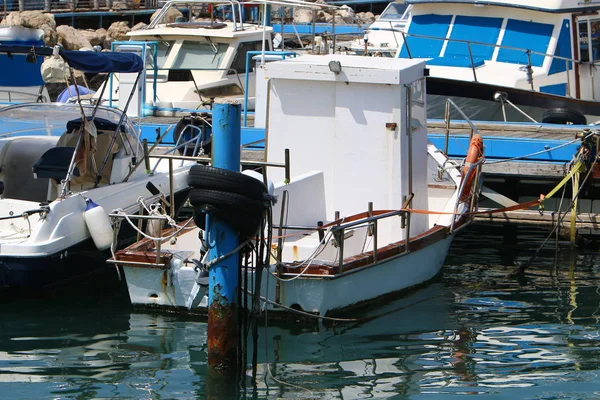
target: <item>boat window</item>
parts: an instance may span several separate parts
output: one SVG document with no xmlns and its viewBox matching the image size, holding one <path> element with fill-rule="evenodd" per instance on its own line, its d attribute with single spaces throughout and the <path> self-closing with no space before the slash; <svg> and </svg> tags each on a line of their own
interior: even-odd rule
<svg viewBox="0 0 600 400">
<path fill-rule="evenodd" d="M 167 56 L 168 52 L 172 47 L 174 43 L 173 41 L 160 41 L 159 43 L 158 41 L 157 54 L 157 67 L 158 69 L 162 69 L 167 59 Z"/>
<path fill-rule="evenodd" d="M 497 58 L 497 62 L 504 62 L 525 65 L 529 64 L 528 55 L 524 50 L 529 50 L 541 53 L 547 53 L 554 26 L 553 24 L 534 23 L 536 22 L 508 19 L 505 31 L 501 45 L 517 49 L 500 48 Z M 541 67 L 544 61 L 545 56 L 541 54 L 530 54 L 531 66 Z"/>
<path fill-rule="evenodd" d="M 472 44 L 469 46 L 466 42 L 449 41 L 443 57 L 459 57 L 468 58 L 472 55 L 474 61 L 485 60 L 491 60 L 494 50 L 494 46 L 497 42 L 503 20 L 503 18 L 477 17 L 469 16 L 462 16 L 458 15 L 455 19 L 454 25 L 451 33 L 450 38 L 465 41 L 473 41 L 490 44 L 489 46 Z"/>
<path fill-rule="evenodd" d="M 600 60 L 600 20 L 591 20 L 590 23 L 590 57 L 592 62 Z"/>
<path fill-rule="evenodd" d="M 590 60 L 589 53 L 589 40 L 588 25 L 588 21 L 584 21 L 578 23 L 579 29 L 579 38 L 580 54 L 580 58 L 582 62 L 587 62 Z"/>
<path fill-rule="evenodd" d="M 408 7 L 408 4 L 392 2 L 385 9 L 382 13 L 379 18 L 381 20 L 398 20 L 402 19 L 403 15 Z"/>
<path fill-rule="evenodd" d="M 240 43 L 237 50 L 235 58 L 232 64 L 231 69 L 227 74 L 234 74 L 234 70 L 238 73 L 242 74 L 246 72 L 246 58 L 248 51 L 262 51 L 262 46 L 260 41 L 255 41 L 253 42 L 248 42 Z M 265 49 L 269 50 L 270 48 L 267 41 L 265 44 Z M 253 68 L 252 64 L 250 70 L 252 70 Z"/>
<path fill-rule="evenodd" d="M 412 58 L 435 58 L 439 56 L 452 19 L 452 15 L 425 14 L 427 15 L 413 15 L 409 28 L 408 33 L 416 35 L 428 36 L 428 38 L 416 37 L 407 35 L 406 42 L 402 46 L 400 53 L 399 58 L 409 58 L 408 53 L 410 51 Z"/>
<path fill-rule="evenodd" d="M 424 78 L 421 78 L 408 85 L 410 120 L 408 123 L 408 132 L 411 133 L 426 128 L 425 95 L 425 83 Z"/>
<path fill-rule="evenodd" d="M 562 57 L 572 59 L 571 29 L 571 21 L 568 19 L 564 19 L 560 31 L 555 50 L 554 55 L 558 57 Z M 558 58 L 553 58 L 548 74 L 551 75 L 572 69 L 572 63 Z"/>
<path fill-rule="evenodd" d="M 218 69 L 225 55 L 227 49 L 230 45 L 223 43 L 188 41 L 183 41 L 182 45 L 172 66 L 171 69 L 189 69 L 193 70 L 210 69 Z"/>
<path fill-rule="evenodd" d="M 199 94 L 204 98 L 211 98 L 232 96 L 237 95 L 241 95 L 244 93 L 242 88 L 236 84 L 231 84 L 227 85 L 210 88 L 198 90 Z"/>
</svg>

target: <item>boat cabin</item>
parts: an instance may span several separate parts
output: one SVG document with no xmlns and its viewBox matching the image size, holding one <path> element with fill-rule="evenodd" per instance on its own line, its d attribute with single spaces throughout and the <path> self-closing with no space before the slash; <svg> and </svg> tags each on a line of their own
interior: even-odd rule
<svg viewBox="0 0 600 400">
<path fill-rule="evenodd" d="M 600 59 L 600 17 L 596 14 L 600 7 L 600 2 L 569 0 L 488 0 L 484 1 L 446 0 L 406 0 L 412 7 L 411 14 L 402 43 L 397 54 L 398 58 L 429 58 L 428 65 L 432 76 L 532 90 L 538 92 L 596 101 L 600 100 L 600 80 L 595 77 L 595 62 Z"/>
<path fill-rule="evenodd" d="M 169 1 L 145 29 L 129 32 L 128 36 L 132 42 L 152 42 L 151 51 L 152 56 L 147 58 L 147 100 L 154 99 L 155 104 L 163 107 L 186 108 L 194 109 L 213 98 L 224 97 L 243 98 L 245 89 L 246 56 L 249 51 L 259 51 L 263 49 L 263 40 L 265 50 L 272 50 L 272 27 L 266 27 L 263 35 L 263 27 L 255 24 L 243 23 L 241 16 L 245 12 L 237 1 L 230 1 L 226 9 L 217 13 L 207 1 L 186 1 Z M 165 17 L 169 8 L 186 8 L 186 16 L 168 23 Z M 254 83 L 253 72 L 250 72 L 248 93 L 254 93 Z M 209 19 L 197 17 L 210 11 L 217 16 Z"/>
</svg>

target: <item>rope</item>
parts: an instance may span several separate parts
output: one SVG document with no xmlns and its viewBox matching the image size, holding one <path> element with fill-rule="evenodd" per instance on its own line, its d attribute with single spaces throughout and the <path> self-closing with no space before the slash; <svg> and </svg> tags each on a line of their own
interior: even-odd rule
<svg viewBox="0 0 600 400">
<path fill-rule="evenodd" d="M 168 236 L 160 237 L 155 237 L 148 234 L 141 230 L 137 226 L 124 211 L 123 209 L 116 209 L 114 212 L 125 219 L 134 230 L 142 236 L 147 239 L 155 241 L 165 241 L 177 236 L 184 230 L 194 228 L 188 228 L 188 225 L 192 222 L 191 218 L 182 225 L 178 225 L 176 221 L 164 212 L 161 212 L 162 206 L 158 203 L 147 205 L 142 197 L 138 197 L 137 201 L 142 206 L 149 216 L 157 217 L 157 220 L 166 220 L 167 224 L 173 228 L 174 232 Z"/>
<path fill-rule="evenodd" d="M 121 209 L 116 209 L 116 213 L 123 217 L 130 225 L 134 230 L 144 237 L 151 240 L 156 241 L 162 241 L 170 239 L 178 235 L 182 230 L 186 228 L 188 224 L 192 221 L 191 219 L 187 221 L 181 229 L 176 230 L 173 234 L 163 237 L 154 237 L 147 234 L 141 230 L 137 228 L 137 227 L 125 212 Z"/>
<path fill-rule="evenodd" d="M 538 248 L 531 258 L 526 262 L 520 266 L 508 276 L 513 276 L 524 273 L 526 268 L 529 267 L 538 256 L 541 251 L 545 246 L 549 240 L 561 225 L 564 219 L 568 214 L 566 211 L 562 216 L 559 208 L 559 215 L 557 223 L 551 231 L 544 241 Z M 573 197 L 569 205 L 569 209 L 573 210 L 572 209 L 576 199 L 578 199 L 581 192 L 584 188 L 586 183 L 590 176 L 597 162 L 597 156 L 592 163 L 576 194 Z M 577 166 L 580 161 L 575 164 Z"/>
<path fill-rule="evenodd" d="M 319 243 L 319 244 L 310 256 L 295 267 L 300 268 L 304 263 L 309 262 L 306 266 L 302 271 L 292 278 L 288 279 L 284 279 L 280 277 L 275 274 L 269 269 L 269 273 L 275 277 L 278 281 L 283 282 L 290 282 L 295 280 L 299 278 L 305 274 L 308 269 L 312 264 L 316 257 L 324 251 L 325 247 L 320 247 L 329 241 L 328 237 L 329 237 L 331 232 L 330 230 Z M 281 263 L 273 253 L 269 250 L 272 257 L 275 259 L 278 266 L 280 265 L 284 266 L 285 264 Z"/>
<path fill-rule="evenodd" d="M 209 270 L 213 265 L 226 259 L 230 257 L 241 250 L 242 249 L 249 243 L 254 239 L 250 238 L 238 245 L 235 249 L 208 262 L 203 264 L 203 267 L 207 270 Z"/>
<path fill-rule="evenodd" d="M 338 322 L 357 322 L 361 319 L 349 318 L 339 318 L 323 316 L 306 312 L 301 310 L 295 309 L 284 305 L 268 299 L 263 296 L 260 296 L 260 300 L 275 307 L 284 309 L 287 311 L 301 315 L 317 319 Z M 252 292 L 248 291 L 249 294 L 252 294 Z"/>
<path fill-rule="evenodd" d="M 575 139 L 571 141 L 564 143 L 548 149 L 546 149 L 525 155 L 515 157 L 506 159 L 499 160 L 487 161 L 486 164 L 495 164 L 514 161 L 531 157 L 545 153 L 549 152 L 568 146 L 585 139 L 590 136 L 596 133 L 591 133 L 587 135 L 582 139 Z"/>
</svg>

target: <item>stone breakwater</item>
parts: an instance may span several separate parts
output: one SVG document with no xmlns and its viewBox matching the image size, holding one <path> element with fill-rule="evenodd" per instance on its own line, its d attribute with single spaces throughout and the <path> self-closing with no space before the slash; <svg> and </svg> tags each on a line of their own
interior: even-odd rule
<svg viewBox="0 0 600 400">
<path fill-rule="evenodd" d="M 10 13 L 0 22 L 0 26 L 21 26 L 30 28 L 41 29 L 44 33 L 44 43 L 48 46 L 59 44 L 68 50 L 91 49 L 95 46 L 99 46 L 103 49 L 110 49 L 112 42 L 128 40 L 126 33 L 145 28 L 146 24 L 142 22 L 132 26 L 126 21 L 113 22 L 108 28 L 79 30 L 67 25 L 57 25 L 53 14 L 40 11 L 15 11 Z M 336 24 L 350 24 L 354 23 L 363 26 L 370 25 L 377 17 L 372 13 L 355 13 L 349 6 L 343 6 L 334 13 L 323 10 L 316 10 L 315 22 L 333 23 L 334 19 Z M 293 10 L 286 10 L 286 15 L 282 16 L 277 10 L 273 10 L 273 22 L 283 17 L 287 23 L 292 22 L 299 24 L 313 22 L 313 14 L 311 10 L 298 8 Z M 163 23 L 172 23 L 179 17 L 183 17 L 182 13 L 175 9 L 169 9 Z M 317 0 L 317 3 L 325 3 L 321 0 Z M 155 11 L 151 19 L 159 12 Z"/>
</svg>

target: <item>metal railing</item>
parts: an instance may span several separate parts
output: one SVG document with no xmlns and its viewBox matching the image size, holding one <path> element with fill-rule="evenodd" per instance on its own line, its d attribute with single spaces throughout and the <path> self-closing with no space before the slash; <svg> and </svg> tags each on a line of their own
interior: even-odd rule
<svg viewBox="0 0 600 400">
<path fill-rule="evenodd" d="M 190 7 L 193 5 L 203 5 L 226 6 L 230 6 L 231 15 L 231 19 L 234 26 L 234 31 L 240 30 L 244 30 L 243 21 L 241 17 L 243 15 L 241 3 L 236 0 L 225 0 L 221 1 L 209 0 L 172 0 L 167 2 L 166 2 L 154 19 L 150 23 L 147 28 L 148 29 L 154 28 L 161 23 L 168 10 L 173 7 L 178 5 L 183 6 Z"/>
<path fill-rule="evenodd" d="M 403 39 L 402 44 L 405 44 L 408 58 L 413 58 L 407 38 L 411 37 L 459 43 L 463 43 L 467 45 L 469 56 L 470 65 L 473 75 L 473 80 L 478 83 L 475 63 L 471 46 L 483 46 L 501 49 L 523 52 L 527 56 L 528 60 L 527 64 L 523 64 L 522 70 L 526 73 L 527 80 L 533 91 L 533 66 L 531 62 L 531 55 L 536 55 L 564 61 L 567 72 L 570 70 L 569 63 L 582 63 L 580 59 L 559 56 L 534 50 L 503 45 L 493 44 L 482 42 L 450 38 L 446 38 L 424 35 L 410 33 L 395 29 L 380 28 L 376 30 L 400 32 Z M 569 95 L 570 87 L 570 79 L 567 73 L 567 95 Z"/>
<path fill-rule="evenodd" d="M 468 203 L 468 213 L 473 211 L 478 198 L 479 184 L 483 163 L 485 162 L 485 157 L 481 157 L 479 161 L 470 165 L 466 173 L 463 170 L 463 175 L 459 189 L 454 209 L 454 215 L 450 229 L 451 232 L 454 231 L 460 205 L 463 201 L 461 199 L 467 190 L 470 194 L 467 199 Z M 455 102 L 448 98 L 446 101 L 444 123 L 445 121 L 444 134 L 445 132 L 444 153 L 448 158 L 449 139 L 451 123 L 451 107 L 456 110 L 470 127 L 469 143 L 475 133 L 479 134 L 478 129 Z M 446 165 L 450 160 L 447 158 L 443 165 L 438 168 L 438 175 L 440 179 L 448 167 Z M 460 166 L 453 162 L 449 168 L 457 168 Z M 467 189 L 466 185 L 470 181 L 471 187 Z"/>
<path fill-rule="evenodd" d="M 43 94 L 42 89 L 37 93 L 28 92 L 15 90 L 0 89 L 0 100 L 10 103 L 17 102 L 39 102 L 44 103 L 51 102 L 49 98 Z M 41 88 L 43 89 L 43 85 Z"/>
</svg>

